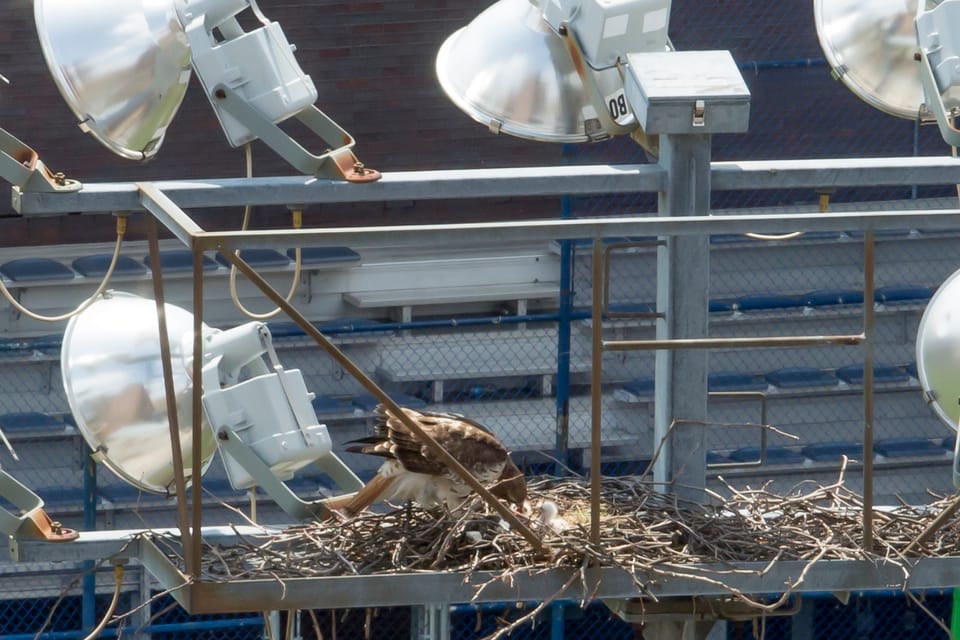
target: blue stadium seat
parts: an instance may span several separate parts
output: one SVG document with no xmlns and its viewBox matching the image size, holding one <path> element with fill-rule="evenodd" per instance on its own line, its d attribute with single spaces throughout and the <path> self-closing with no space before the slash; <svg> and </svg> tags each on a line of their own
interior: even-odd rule
<svg viewBox="0 0 960 640">
<path fill-rule="evenodd" d="M 655 303 L 618 302 L 616 303 L 609 303 L 607 311 L 611 314 L 648 314 L 657 312 Z"/>
<path fill-rule="evenodd" d="M 112 254 L 100 254 L 81 257 L 76 259 L 72 263 L 72 268 L 85 277 L 102 277 L 106 274 L 113 257 Z M 114 269 L 114 275 L 143 275 L 148 271 L 144 265 L 130 257 L 120 255 Z"/>
<path fill-rule="evenodd" d="M 320 419 L 325 415 L 336 414 L 345 414 L 352 413 L 355 409 L 352 400 L 321 395 L 317 395 L 312 401 L 312 406 Z"/>
<path fill-rule="evenodd" d="M 290 265 L 290 259 L 286 256 L 272 249 L 266 248 L 259 248 L 257 249 L 244 249 L 240 250 L 240 258 L 253 268 L 282 267 Z M 231 264 L 229 261 L 221 252 L 216 255 L 216 260 L 228 268 Z"/>
<path fill-rule="evenodd" d="M 419 398 L 401 393 L 390 393 L 389 395 L 399 406 L 415 409 L 426 407 L 426 402 Z M 352 400 L 353 405 L 365 411 L 373 411 L 379 403 L 379 400 L 369 393 L 365 393 L 354 397 Z"/>
<path fill-rule="evenodd" d="M 335 246 L 333 247 L 307 247 L 301 248 L 301 265 L 324 265 L 347 264 L 359 262 L 361 258 L 359 254 L 348 247 Z M 295 260 L 295 249 L 288 249 L 285 253 L 290 260 Z"/>
<path fill-rule="evenodd" d="M 654 392 L 654 378 L 650 377 L 645 377 L 641 378 L 637 378 L 624 383 L 622 387 L 625 391 L 637 396 L 652 396 Z"/>
<path fill-rule="evenodd" d="M 0 415 L 0 429 L 9 434 L 18 431 L 42 431 L 61 432 L 72 431 L 73 427 L 62 418 L 45 413 L 32 412 L 13 412 Z"/>
<path fill-rule="evenodd" d="M 812 444 L 805 446 L 801 451 L 803 455 L 815 461 L 838 461 L 844 455 L 851 459 L 856 459 L 858 460 L 863 458 L 863 444 L 853 441 L 831 441 Z"/>
<path fill-rule="evenodd" d="M 730 458 L 724 453 L 719 451 L 709 450 L 706 454 L 706 462 L 708 465 L 721 464 L 726 464 L 731 462 Z"/>
<path fill-rule="evenodd" d="M 0 268 L 0 274 L 11 281 L 18 282 L 31 282 L 47 280 L 72 280 L 77 276 L 69 267 L 55 260 L 47 258 L 21 258 L 6 262 Z"/>
<path fill-rule="evenodd" d="M 874 295 L 875 301 L 879 303 L 914 302 L 924 302 L 930 299 L 934 291 L 933 287 L 918 285 L 893 285 L 880 287 L 875 290 Z"/>
<path fill-rule="evenodd" d="M 712 299 L 709 302 L 709 307 L 708 309 L 710 313 L 731 312 L 734 308 L 734 300 Z"/>
<path fill-rule="evenodd" d="M 708 390 L 721 392 L 724 391 L 762 391 L 768 388 L 767 382 L 763 379 L 753 374 L 731 371 L 717 371 L 708 374 Z"/>
<path fill-rule="evenodd" d="M 178 249 L 174 250 L 159 251 L 159 260 L 162 273 L 189 272 L 193 270 L 193 252 L 187 249 Z M 202 264 L 203 271 L 213 271 L 218 269 L 217 263 L 204 254 Z M 144 264 L 152 267 L 150 255 L 144 257 Z"/>
<path fill-rule="evenodd" d="M 381 326 L 381 322 L 373 319 L 360 317 L 347 317 L 325 322 L 317 327 L 323 334 L 351 333 L 360 330 L 375 328 Z"/>
<path fill-rule="evenodd" d="M 862 290 L 854 289 L 823 289 L 809 292 L 802 296 L 805 306 L 812 307 L 851 304 L 862 304 L 864 298 Z"/>
<path fill-rule="evenodd" d="M 952 435 L 954 436 L 949 436 L 944 438 L 941 443 L 944 448 L 951 452 L 953 452 L 955 448 L 956 442 L 956 435 Z"/>
<path fill-rule="evenodd" d="M 832 372 L 811 367 L 787 367 L 766 373 L 766 380 L 777 388 L 788 389 L 812 387 L 831 387 L 839 384 L 839 380 Z"/>
<path fill-rule="evenodd" d="M 768 446 L 766 450 L 765 464 L 799 464 L 805 462 L 805 457 L 799 452 L 787 447 L 779 446 Z M 748 447 L 743 447 L 731 452 L 730 457 L 731 461 L 744 462 L 749 462 L 759 460 L 762 449 L 758 446 L 750 446 Z"/>
<path fill-rule="evenodd" d="M 943 447 L 926 438 L 890 438 L 876 441 L 873 448 L 876 453 L 888 458 L 926 456 L 944 456 Z"/>
<path fill-rule="evenodd" d="M 744 295 L 736 299 L 733 305 L 734 310 L 741 311 L 784 309 L 800 307 L 804 306 L 804 300 L 799 296 L 775 293 L 760 293 Z"/>
<path fill-rule="evenodd" d="M 900 383 L 909 381 L 910 375 L 902 368 L 894 365 L 880 364 L 875 363 L 873 367 L 874 384 L 885 384 Z M 865 371 L 862 363 L 841 367 L 836 370 L 836 376 L 849 384 L 853 384 L 858 385 L 863 384 Z"/>
<path fill-rule="evenodd" d="M 874 230 L 874 238 L 888 238 L 907 237 L 913 234 L 915 232 L 910 229 L 882 229 L 878 230 Z M 862 239 L 866 232 L 859 230 L 851 230 L 846 233 L 852 238 Z"/>
<path fill-rule="evenodd" d="M 712 234 L 709 240 L 711 244 L 733 244 L 746 242 L 752 240 L 743 234 Z"/>
</svg>

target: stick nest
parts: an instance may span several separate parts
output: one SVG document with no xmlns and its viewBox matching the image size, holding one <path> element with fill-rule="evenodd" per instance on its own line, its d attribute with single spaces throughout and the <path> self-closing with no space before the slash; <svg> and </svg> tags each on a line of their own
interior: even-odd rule
<svg viewBox="0 0 960 640">
<path fill-rule="evenodd" d="M 761 490 L 727 488 L 731 496 L 716 505 L 685 503 L 652 490 L 649 484 L 634 478 L 609 478 L 602 481 L 599 546 L 590 542 L 590 485 L 584 480 L 546 478 L 529 484 L 531 512 L 523 517 L 543 539 L 548 555 L 540 554 L 476 496 L 453 512 L 400 506 L 384 513 L 367 512 L 353 517 L 318 521 L 247 539 L 229 547 L 205 546 L 201 579 L 212 581 L 395 574 L 439 571 L 508 573 L 522 570 L 588 566 L 621 567 L 633 574 L 669 575 L 670 566 L 711 563 L 879 559 L 902 561 L 906 549 L 910 556 L 944 557 L 960 553 L 960 520 L 950 519 L 919 545 L 914 543 L 951 500 L 941 497 L 928 505 L 898 507 L 873 511 L 873 548 L 863 549 L 863 499 L 839 483 L 823 487 L 802 484 L 787 497 Z M 545 523 L 544 503 L 554 503 L 560 519 Z"/>
</svg>

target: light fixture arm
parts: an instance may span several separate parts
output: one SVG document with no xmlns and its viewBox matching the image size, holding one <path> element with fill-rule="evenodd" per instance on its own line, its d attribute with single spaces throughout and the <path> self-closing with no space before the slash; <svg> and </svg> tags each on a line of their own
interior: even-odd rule
<svg viewBox="0 0 960 640">
<path fill-rule="evenodd" d="M 324 498 L 308 501 L 301 499 L 282 481 L 278 478 L 256 453 L 232 431 L 228 429 L 222 429 L 216 434 L 219 447 L 242 467 L 254 480 L 255 485 L 262 488 L 286 514 L 299 520 L 329 517 L 330 511 Z M 314 462 L 343 489 L 348 492 L 354 492 L 363 487 L 363 482 L 335 455 L 330 453 Z"/>
<path fill-rule="evenodd" d="M 291 165 L 303 174 L 336 179 L 345 179 L 352 182 L 370 182 L 380 178 L 380 172 L 365 167 L 352 152 L 353 137 L 314 105 L 309 105 L 293 116 L 330 147 L 324 152 L 317 155 L 309 151 L 292 137 L 250 105 L 236 91 L 224 85 L 218 85 L 211 94 L 223 110 L 227 112 Z"/>
<path fill-rule="evenodd" d="M 0 128 L 0 176 L 23 191 L 40 192 L 70 192 L 79 190 L 82 186 L 80 182 L 65 178 L 62 173 L 55 173 L 49 170 L 40 159 L 36 151 L 5 130 Z"/>
<path fill-rule="evenodd" d="M 40 497 L 5 471 L 0 468 L 0 495 L 9 503 L 18 509 L 19 513 L 15 514 L 0 506 L 0 533 L 17 540 L 30 539 L 52 542 L 74 540 L 80 535 L 74 530 L 64 528 L 50 519 L 43 509 L 44 503 Z"/>
</svg>

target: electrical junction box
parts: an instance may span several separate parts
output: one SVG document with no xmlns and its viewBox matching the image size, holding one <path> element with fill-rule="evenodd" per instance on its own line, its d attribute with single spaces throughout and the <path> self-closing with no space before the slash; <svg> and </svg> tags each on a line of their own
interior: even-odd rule
<svg viewBox="0 0 960 640">
<path fill-rule="evenodd" d="M 624 84 L 626 97 L 636 116 L 638 123 L 646 134 L 695 134 L 740 133 L 748 130 L 750 93 L 729 51 L 660 52 L 627 53 L 628 66 Z"/>
</svg>

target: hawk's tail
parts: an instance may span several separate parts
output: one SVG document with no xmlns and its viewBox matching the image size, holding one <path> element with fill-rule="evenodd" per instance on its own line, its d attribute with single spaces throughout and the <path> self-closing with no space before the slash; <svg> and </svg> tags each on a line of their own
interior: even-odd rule
<svg viewBox="0 0 960 640">
<path fill-rule="evenodd" d="M 330 508 L 344 512 L 347 516 L 352 516 L 366 509 L 379 500 L 390 488 L 396 477 L 387 477 L 381 474 L 376 474 L 368 483 L 352 496 L 343 496 L 350 499 L 344 504 L 339 504 L 336 498 L 330 499 L 327 503 Z"/>
</svg>

